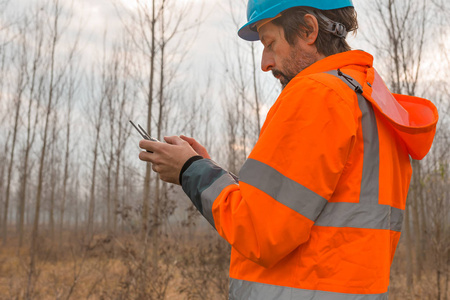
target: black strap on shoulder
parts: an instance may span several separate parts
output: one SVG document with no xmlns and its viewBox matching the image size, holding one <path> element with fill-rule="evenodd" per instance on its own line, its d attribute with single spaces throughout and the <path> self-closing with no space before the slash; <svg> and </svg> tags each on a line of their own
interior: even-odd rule
<svg viewBox="0 0 450 300">
<path fill-rule="evenodd" d="M 347 75 L 340 71 L 340 69 L 336 69 L 338 70 L 333 70 L 325 72 L 326 73 L 333 75 L 340 79 L 345 83 L 353 90 L 357 93 L 360 94 L 364 93 L 363 92 L 363 89 L 361 85 L 354 79 L 351 76 Z"/>
</svg>

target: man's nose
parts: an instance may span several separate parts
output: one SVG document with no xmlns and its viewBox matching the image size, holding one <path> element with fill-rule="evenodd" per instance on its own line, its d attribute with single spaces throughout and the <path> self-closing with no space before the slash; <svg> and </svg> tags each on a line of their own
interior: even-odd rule
<svg viewBox="0 0 450 300">
<path fill-rule="evenodd" d="M 262 54 L 261 67 L 262 71 L 267 72 L 273 69 L 275 65 L 274 59 L 272 55 L 265 49 L 264 49 Z"/>
</svg>

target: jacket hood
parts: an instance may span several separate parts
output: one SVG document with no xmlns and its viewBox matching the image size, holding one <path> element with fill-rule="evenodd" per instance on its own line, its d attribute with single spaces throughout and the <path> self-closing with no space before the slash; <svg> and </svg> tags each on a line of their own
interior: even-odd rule
<svg viewBox="0 0 450 300">
<path fill-rule="evenodd" d="M 360 50 L 352 50 L 327 57 L 316 62 L 298 74 L 298 76 L 305 76 L 340 69 L 351 76 L 360 83 L 363 88 L 363 96 L 372 103 L 373 107 L 381 113 L 390 124 L 397 135 L 404 143 L 410 155 L 413 159 L 422 159 L 430 150 L 435 134 L 438 117 L 438 113 L 436 107 L 428 100 L 422 98 L 391 93 L 382 79 L 373 67 L 373 58 L 370 54 Z"/>
<path fill-rule="evenodd" d="M 383 81 L 374 68 L 371 67 L 367 69 L 367 79 L 363 87 L 363 96 L 372 103 L 372 104 L 385 118 L 390 124 L 397 135 L 404 143 L 411 157 L 420 160 L 429 152 L 434 138 L 438 119 L 438 111 L 432 102 L 422 98 L 397 94 L 391 94 Z"/>
</svg>

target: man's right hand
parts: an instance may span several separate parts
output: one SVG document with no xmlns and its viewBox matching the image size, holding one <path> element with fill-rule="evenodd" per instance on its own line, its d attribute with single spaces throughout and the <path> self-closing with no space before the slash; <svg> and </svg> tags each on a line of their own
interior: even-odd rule
<svg viewBox="0 0 450 300">
<path fill-rule="evenodd" d="M 204 158 L 211 159 L 205 147 L 203 146 L 199 143 L 193 138 L 184 136 L 185 135 L 182 135 L 179 137 L 189 143 L 190 146 L 200 155 Z"/>
</svg>

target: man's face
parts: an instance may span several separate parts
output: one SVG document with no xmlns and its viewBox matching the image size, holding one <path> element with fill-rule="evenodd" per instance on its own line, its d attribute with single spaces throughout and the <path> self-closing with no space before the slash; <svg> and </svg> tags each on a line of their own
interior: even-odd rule
<svg viewBox="0 0 450 300">
<path fill-rule="evenodd" d="M 300 72 L 318 60 L 316 56 L 317 51 L 314 52 L 312 47 L 308 45 L 304 40 L 299 37 L 296 40 L 295 45 L 291 46 L 284 37 L 284 32 L 282 28 L 273 24 L 271 21 L 261 27 L 259 30 L 259 36 L 264 48 L 262 56 L 261 67 L 264 72 L 272 71 L 273 75 L 279 80 L 283 88 Z"/>
</svg>

